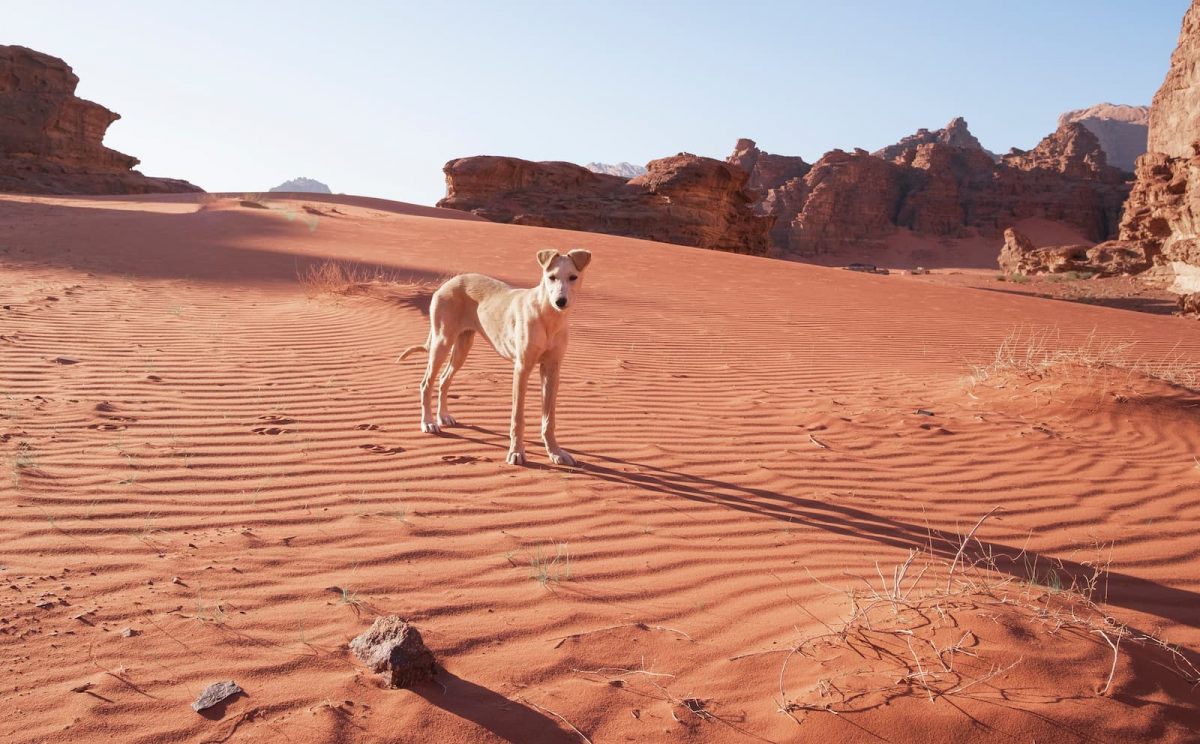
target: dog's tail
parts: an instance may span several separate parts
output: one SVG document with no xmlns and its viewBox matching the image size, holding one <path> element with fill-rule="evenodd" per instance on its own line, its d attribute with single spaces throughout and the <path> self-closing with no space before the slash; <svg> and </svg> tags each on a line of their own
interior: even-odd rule
<svg viewBox="0 0 1200 744">
<path fill-rule="evenodd" d="M 422 351 L 428 353 L 428 349 L 427 345 L 414 345 L 416 346 L 411 346 L 404 350 L 397 358 L 396 363 L 402 361 L 412 354 L 418 351 Z"/>
</svg>

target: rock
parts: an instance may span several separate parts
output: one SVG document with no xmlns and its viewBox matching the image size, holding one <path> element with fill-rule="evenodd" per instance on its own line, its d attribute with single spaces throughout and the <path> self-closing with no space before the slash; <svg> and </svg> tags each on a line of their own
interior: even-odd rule
<svg viewBox="0 0 1200 744">
<path fill-rule="evenodd" d="M 749 139 L 739 139 L 732 154 L 725 161 L 740 168 L 749 174 L 749 188 L 763 192 L 761 198 L 766 196 L 766 192 L 779 187 L 791 180 L 804 177 L 813 167 L 798 156 L 785 156 L 766 153 L 759 149 L 754 141 Z"/>
<path fill-rule="evenodd" d="M 1168 265 L 1177 278 L 1172 290 L 1187 293 L 1196 290 L 1195 273 L 1200 264 L 1200 101 L 1200 2 L 1194 0 L 1183 19 L 1180 35 L 1166 77 L 1151 103 L 1147 153 L 1137 160 L 1135 183 L 1125 205 L 1120 227 L 1119 240 L 1132 250 L 1145 253 L 1153 262 Z"/>
<path fill-rule="evenodd" d="M 299 177 L 284 182 L 277 186 L 269 189 L 270 192 L 316 193 L 327 194 L 331 194 L 332 192 L 329 186 L 319 181 L 304 177 Z"/>
<path fill-rule="evenodd" d="M 596 162 L 590 162 L 585 167 L 589 170 L 596 173 L 619 176 L 627 179 L 642 175 L 646 173 L 646 167 L 626 162 L 622 162 L 615 164 L 608 164 Z"/>
<path fill-rule="evenodd" d="M 1027 237 L 1013 228 L 1005 230 L 1003 246 L 997 259 L 1003 273 L 1030 275 L 1060 273 L 1070 271 L 1084 272 L 1104 276 L 1139 273 L 1149 268 L 1153 263 L 1154 247 L 1147 244 L 1136 244 L 1119 241 L 1109 241 L 1093 246 L 1082 244 L 1035 247 Z"/>
<path fill-rule="evenodd" d="M 59 194 L 109 194 L 201 191 L 198 187 L 181 180 L 147 177 L 132 169 L 140 162 L 135 158 L 105 147 L 103 141 L 106 130 L 120 116 L 100 105 L 74 96 L 79 79 L 63 60 L 24 47 L 0 45 L 0 192 Z"/>
<path fill-rule="evenodd" d="M 220 703 L 228 698 L 244 692 L 234 681 L 221 681 L 209 685 L 191 705 L 193 711 L 200 712 Z"/>
<path fill-rule="evenodd" d="M 1159 253 L 1158 246 L 1152 241 L 1124 241 L 1117 240 L 1100 243 L 1087 250 L 1087 263 L 1098 273 L 1105 275 L 1135 275 L 1150 269 L 1154 264 L 1154 259 Z"/>
<path fill-rule="evenodd" d="M 125 628 L 120 632 L 121 636 L 127 638 L 136 636 L 140 634 L 138 630 L 131 628 Z"/>
<path fill-rule="evenodd" d="M 896 230 L 895 216 L 902 194 L 903 168 L 859 150 L 852 153 L 834 149 L 817 161 L 802 179 L 793 179 L 769 193 L 763 205 L 767 212 L 778 217 L 771 234 L 776 246 L 783 252 L 802 257 L 813 257 L 879 241 Z"/>
<path fill-rule="evenodd" d="M 746 189 L 748 176 L 744 171 L 720 161 L 683 153 L 649 162 L 646 173 L 631 179 L 593 172 L 581 166 L 563 162 L 532 162 L 515 158 L 488 156 L 462 158 L 446 164 L 447 195 L 437 206 L 472 212 L 491 221 L 605 233 L 764 256 L 768 249 L 768 233 L 774 219 L 756 215 L 751 206 L 755 196 Z"/>
<path fill-rule="evenodd" d="M 905 152 L 923 144 L 942 144 L 956 148 L 974 150 L 986 154 L 993 160 L 997 159 L 996 155 L 984 149 L 979 141 L 969 130 L 967 122 L 961 117 L 955 117 L 944 128 L 931 131 L 923 127 L 912 135 L 902 138 L 899 142 L 876 151 L 873 154 L 886 160 L 894 160 L 902 156 Z"/>
<path fill-rule="evenodd" d="M 1098 139 L 1081 123 L 1067 123 L 1028 152 L 1016 150 L 999 160 L 982 148 L 959 118 L 940 131 L 923 130 L 873 154 L 832 150 L 810 167 L 801 160 L 762 153 L 752 140 L 740 140 L 727 161 L 751 173 L 750 185 L 761 194 L 754 211 L 777 217 L 771 233 L 774 254 L 808 259 L 850 248 L 886 250 L 886 238 L 901 228 L 932 237 L 999 236 L 1004 228 L 1024 218 L 1039 217 L 1069 224 L 1090 240 L 1101 241 L 1116 235 L 1123 200 L 1129 189 L 1121 172 L 1108 164 Z"/>
<path fill-rule="evenodd" d="M 369 629 L 352 640 L 349 645 L 356 657 L 375 672 L 387 672 L 390 676 L 390 686 L 396 688 L 406 688 L 423 681 L 432 680 L 436 672 L 434 656 L 424 643 L 418 630 L 402 618 L 393 615 L 377 618 Z"/>
<path fill-rule="evenodd" d="M 1186 315 L 1200 315 L 1200 293 L 1181 294 L 1178 299 L 1179 313 Z"/>
<path fill-rule="evenodd" d="M 1075 122 L 1080 123 L 1095 135 L 1106 155 L 1109 164 L 1124 171 L 1132 173 L 1136 166 L 1136 159 L 1147 151 L 1150 106 L 1117 105 L 1109 103 L 1103 103 L 1087 108 L 1066 112 L 1059 117 L 1058 127 Z"/>
</svg>

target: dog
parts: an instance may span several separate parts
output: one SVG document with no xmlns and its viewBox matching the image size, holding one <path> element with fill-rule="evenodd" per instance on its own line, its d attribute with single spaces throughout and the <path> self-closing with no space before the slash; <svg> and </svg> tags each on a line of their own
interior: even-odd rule
<svg viewBox="0 0 1200 744">
<path fill-rule="evenodd" d="M 575 467 L 577 460 L 559 446 L 555 435 L 557 395 L 562 362 L 567 349 L 569 313 L 578 299 L 584 271 L 592 259 L 591 252 L 577 248 L 563 255 L 550 248 L 535 254 L 542 271 L 540 284 L 530 289 L 517 288 L 482 274 L 461 274 L 445 282 L 433 295 L 430 310 L 430 332 L 426 344 L 407 348 L 397 362 L 417 351 L 428 351 L 429 358 L 421 386 L 421 431 L 438 435 L 443 427 L 458 424 L 447 408 L 448 393 L 455 373 L 463 366 L 478 331 L 501 356 L 514 364 L 509 450 L 506 459 L 511 465 L 525 465 L 524 412 L 527 384 L 535 366 L 539 366 L 542 384 L 542 436 L 551 463 Z M 437 416 L 432 413 L 433 380 L 448 361 L 438 380 Z"/>
</svg>

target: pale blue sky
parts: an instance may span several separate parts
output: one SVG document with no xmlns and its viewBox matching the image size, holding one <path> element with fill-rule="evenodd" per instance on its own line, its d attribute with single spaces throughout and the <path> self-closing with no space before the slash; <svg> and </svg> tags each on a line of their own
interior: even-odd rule
<svg viewBox="0 0 1200 744">
<path fill-rule="evenodd" d="M 123 114 L 108 134 L 107 145 L 141 158 L 146 174 L 186 178 L 211 191 L 258 191 L 303 174 L 326 182 L 336 191 L 431 204 L 445 193 L 441 166 L 452 157 L 501 153 L 533 160 L 641 162 L 683 150 L 724 159 L 740 136 L 753 138 L 767 151 L 815 159 L 830 148 L 880 148 L 923 126 L 934 128 L 961 114 L 988 149 L 1029 148 L 1053 129 L 1059 112 L 1100 102 L 1147 104 L 1162 80 L 1189 0 L 834 0 L 781 2 L 491 2 L 460 0 L 451 3 L 317 2 L 179 2 L 0 0 L 0 43 L 21 44 L 64 58 L 82 79 L 78 93 Z"/>
</svg>

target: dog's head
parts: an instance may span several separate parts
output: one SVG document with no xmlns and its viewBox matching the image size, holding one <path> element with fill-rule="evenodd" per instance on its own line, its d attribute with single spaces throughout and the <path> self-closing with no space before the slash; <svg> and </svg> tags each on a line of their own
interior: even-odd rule
<svg viewBox="0 0 1200 744">
<path fill-rule="evenodd" d="M 579 249 L 570 250 L 566 255 L 562 255 L 552 248 L 537 252 L 537 260 L 542 269 L 541 286 L 550 305 L 557 310 L 563 311 L 573 306 L 582 283 L 582 273 L 591 260 L 591 252 Z"/>
</svg>

